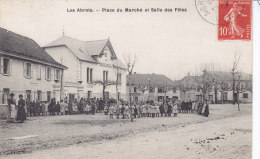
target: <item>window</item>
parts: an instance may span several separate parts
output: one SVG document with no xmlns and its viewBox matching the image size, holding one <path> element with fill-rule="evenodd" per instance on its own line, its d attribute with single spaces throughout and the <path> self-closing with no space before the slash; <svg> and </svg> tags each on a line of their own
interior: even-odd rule
<svg viewBox="0 0 260 159">
<path fill-rule="evenodd" d="M 37 97 L 38 101 L 42 101 L 42 93 L 39 89 L 37 92 Z"/>
<path fill-rule="evenodd" d="M 32 64 L 27 62 L 24 62 L 24 76 L 27 78 L 32 78 L 33 71 L 32 68 Z"/>
<path fill-rule="evenodd" d="M 41 65 L 36 65 L 36 68 L 37 80 L 40 80 L 41 78 Z"/>
<path fill-rule="evenodd" d="M 138 92 L 137 91 L 137 87 L 134 87 L 134 93 Z"/>
<path fill-rule="evenodd" d="M 164 92 L 163 88 L 158 88 L 158 93 L 164 93 Z"/>
<path fill-rule="evenodd" d="M 177 91 L 177 89 L 175 88 L 173 88 L 173 93 L 176 93 Z"/>
<path fill-rule="evenodd" d="M 89 80 L 91 84 L 93 81 L 93 74 L 92 76 L 93 72 L 93 69 L 91 67 L 90 72 L 90 80 Z"/>
<path fill-rule="evenodd" d="M 26 90 L 26 99 L 27 101 L 31 101 L 31 90 Z"/>
<path fill-rule="evenodd" d="M 103 71 L 103 81 L 106 82 L 108 81 L 108 71 Z"/>
<path fill-rule="evenodd" d="M 87 83 L 92 83 L 92 81 L 93 79 L 92 80 L 93 74 L 92 76 L 93 70 L 92 68 L 87 68 Z"/>
<path fill-rule="evenodd" d="M 61 75 L 60 70 L 58 69 L 56 69 L 55 72 L 55 80 L 58 80 L 59 82 Z"/>
<path fill-rule="evenodd" d="M 227 92 L 223 92 L 223 101 L 227 101 Z"/>
<path fill-rule="evenodd" d="M 8 100 L 10 89 L 6 88 L 3 89 L 2 100 L 2 104 L 7 104 L 8 102 Z"/>
<path fill-rule="evenodd" d="M 47 101 L 50 102 L 51 100 L 51 91 L 47 91 Z"/>
<path fill-rule="evenodd" d="M 3 73 L 5 74 L 9 74 L 10 72 L 10 60 L 6 58 L 3 58 Z"/>
<path fill-rule="evenodd" d="M 118 73 L 117 76 L 117 84 L 120 85 L 121 85 L 122 81 L 121 77 L 121 73 Z"/>
<path fill-rule="evenodd" d="M 46 67 L 46 80 L 51 80 L 51 67 Z"/>
<path fill-rule="evenodd" d="M 5 57 L 1 58 L 0 59 L 1 59 L 0 62 L 0 70 L 1 74 L 6 75 L 10 75 L 11 73 L 11 60 L 8 58 L 3 58 Z"/>
<path fill-rule="evenodd" d="M 248 98 L 248 93 L 243 93 L 243 98 Z"/>
<path fill-rule="evenodd" d="M 91 98 L 91 96 L 92 92 L 90 91 L 88 91 L 88 96 L 86 97 Z"/>
<path fill-rule="evenodd" d="M 149 92 L 152 93 L 154 92 L 154 88 L 152 87 L 150 87 Z"/>
</svg>

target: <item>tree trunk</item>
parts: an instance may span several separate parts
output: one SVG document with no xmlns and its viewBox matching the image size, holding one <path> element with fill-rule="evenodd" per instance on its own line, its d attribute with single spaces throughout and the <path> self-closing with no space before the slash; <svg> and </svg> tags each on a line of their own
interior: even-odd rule
<svg viewBox="0 0 260 159">
<path fill-rule="evenodd" d="M 105 102 L 105 90 L 106 86 L 104 84 L 103 86 L 103 99 Z"/>
</svg>

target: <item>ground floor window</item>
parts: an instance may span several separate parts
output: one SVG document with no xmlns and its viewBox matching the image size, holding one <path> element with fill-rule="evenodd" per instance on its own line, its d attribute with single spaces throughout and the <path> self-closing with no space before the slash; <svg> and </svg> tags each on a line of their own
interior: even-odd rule
<svg viewBox="0 0 260 159">
<path fill-rule="evenodd" d="M 109 97 L 109 92 L 105 92 L 105 99 L 108 99 Z"/>
<path fill-rule="evenodd" d="M 69 94 L 69 100 L 70 100 L 74 101 L 75 97 L 75 94 Z"/>
<path fill-rule="evenodd" d="M 26 99 L 27 101 L 31 101 L 31 90 L 26 90 Z"/>
<path fill-rule="evenodd" d="M 51 91 L 47 91 L 47 101 L 50 102 L 51 100 Z"/>
<path fill-rule="evenodd" d="M 2 100 L 2 104 L 7 104 L 8 102 L 9 95 L 10 91 L 10 89 L 6 88 L 3 89 Z"/>
<path fill-rule="evenodd" d="M 243 93 L 243 98 L 248 98 L 248 93 Z"/>
<path fill-rule="evenodd" d="M 88 91 L 87 97 L 90 98 L 91 98 L 91 96 L 92 92 L 90 91 Z"/>
<path fill-rule="evenodd" d="M 38 101 L 42 101 L 42 93 L 39 89 L 37 92 L 37 97 Z"/>
<path fill-rule="evenodd" d="M 223 101 L 227 101 L 227 92 L 223 92 Z"/>
</svg>

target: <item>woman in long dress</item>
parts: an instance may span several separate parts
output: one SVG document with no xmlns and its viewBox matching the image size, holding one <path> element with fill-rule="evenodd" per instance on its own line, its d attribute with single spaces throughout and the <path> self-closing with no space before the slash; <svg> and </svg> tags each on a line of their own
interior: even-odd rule
<svg viewBox="0 0 260 159">
<path fill-rule="evenodd" d="M 16 100 L 14 98 L 14 93 L 11 93 L 10 95 L 10 99 L 8 99 L 8 109 L 7 122 L 14 122 L 16 118 L 17 114 Z"/>
<path fill-rule="evenodd" d="M 23 95 L 19 95 L 18 107 L 17 116 L 17 121 L 21 122 L 21 123 L 25 121 L 23 120 L 26 120 L 25 104 L 25 100 L 23 99 Z"/>
</svg>

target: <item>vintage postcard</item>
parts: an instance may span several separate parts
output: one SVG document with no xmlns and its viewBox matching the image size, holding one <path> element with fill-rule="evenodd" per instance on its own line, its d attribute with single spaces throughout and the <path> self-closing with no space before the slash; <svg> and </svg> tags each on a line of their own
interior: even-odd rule
<svg viewBox="0 0 260 159">
<path fill-rule="evenodd" d="M 259 109 L 255 107 L 256 94 L 254 81 L 257 73 L 253 72 L 253 52 L 257 52 L 260 21 L 256 16 L 260 11 L 260 2 L 249 0 L 113 0 L 11 0 L 0 0 L 0 158 L 17 159 L 44 158 L 108 158 L 119 159 L 123 158 L 148 159 L 206 159 L 210 158 L 237 159 L 257 158 L 256 146 L 259 141 L 252 128 L 259 129 L 252 116 L 257 117 Z"/>
</svg>

